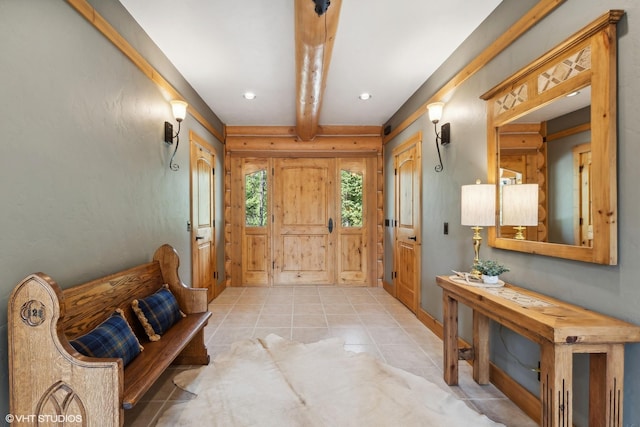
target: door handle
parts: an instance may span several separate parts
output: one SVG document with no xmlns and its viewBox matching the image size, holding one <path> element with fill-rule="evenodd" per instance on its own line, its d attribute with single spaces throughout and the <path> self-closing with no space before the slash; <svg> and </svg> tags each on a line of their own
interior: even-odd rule
<svg viewBox="0 0 640 427">
<path fill-rule="evenodd" d="M 333 229 L 333 222 L 332 218 L 330 218 L 328 223 L 328 227 L 329 233 L 332 233 Z"/>
<path fill-rule="evenodd" d="M 204 236 L 196 236 L 195 238 L 196 242 L 198 240 L 204 239 Z"/>
<path fill-rule="evenodd" d="M 407 238 L 410 240 L 417 241 L 417 236 L 412 236 Z"/>
</svg>

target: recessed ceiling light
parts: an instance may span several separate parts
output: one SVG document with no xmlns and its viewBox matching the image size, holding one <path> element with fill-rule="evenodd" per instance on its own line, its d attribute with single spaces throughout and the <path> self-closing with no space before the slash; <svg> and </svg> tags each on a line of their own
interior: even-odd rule
<svg viewBox="0 0 640 427">
<path fill-rule="evenodd" d="M 243 95 L 244 98 L 248 100 L 252 100 L 256 98 L 256 94 L 252 92 L 245 92 Z"/>
<path fill-rule="evenodd" d="M 370 93 L 366 93 L 366 92 L 359 95 L 359 99 L 364 100 L 368 100 L 372 97 Z"/>
</svg>

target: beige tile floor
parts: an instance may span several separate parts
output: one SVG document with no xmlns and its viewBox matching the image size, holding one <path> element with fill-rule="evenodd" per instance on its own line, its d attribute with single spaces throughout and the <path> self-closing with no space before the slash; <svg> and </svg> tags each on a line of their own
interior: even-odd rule
<svg viewBox="0 0 640 427">
<path fill-rule="evenodd" d="M 345 349 L 355 352 L 368 352 L 386 363 L 423 377 L 450 391 L 476 410 L 505 425 L 523 427 L 537 425 L 492 385 L 478 386 L 472 379 L 469 365 L 461 362 L 459 385 L 451 387 L 446 385 L 442 379 L 442 341 L 422 324 L 408 309 L 380 288 L 362 288 L 297 286 L 268 288 L 228 288 L 208 306 L 213 315 L 205 331 L 205 338 L 211 358 L 228 350 L 231 343 L 238 340 L 265 337 L 272 332 L 285 338 L 307 343 L 330 337 L 342 337 L 345 342 Z M 170 406 L 193 397 L 172 384 L 172 378 L 181 367 L 169 369 L 133 410 L 125 411 L 125 426 L 154 426 L 159 415 Z"/>
</svg>

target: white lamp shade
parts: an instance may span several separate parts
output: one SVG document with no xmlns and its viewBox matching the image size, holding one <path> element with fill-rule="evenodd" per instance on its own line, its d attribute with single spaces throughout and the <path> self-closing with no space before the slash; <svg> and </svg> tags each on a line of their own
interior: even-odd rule
<svg viewBox="0 0 640 427">
<path fill-rule="evenodd" d="M 186 113 L 188 104 L 186 102 L 178 100 L 172 100 L 171 103 L 173 113 L 174 117 L 177 121 L 182 121 L 186 117 Z"/>
<path fill-rule="evenodd" d="M 428 104 L 427 107 L 429 115 L 429 119 L 433 122 L 435 123 L 439 122 L 442 117 L 443 110 L 444 104 L 443 102 L 433 102 L 435 103 Z"/>
<path fill-rule="evenodd" d="M 495 226 L 496 196 L 496 186 L 493 184 L 473 184 L 471 185 L 465 185 L 461 187 L 461 224 L 471 226 Z"/>
<path fill-rule="evenodd" d="M 502 225 L 523 226 L 534 226 L 538 225 L 538 184 L 518 184 L 514 185 L 506 185 L 502 187 Z"/>
</svg>

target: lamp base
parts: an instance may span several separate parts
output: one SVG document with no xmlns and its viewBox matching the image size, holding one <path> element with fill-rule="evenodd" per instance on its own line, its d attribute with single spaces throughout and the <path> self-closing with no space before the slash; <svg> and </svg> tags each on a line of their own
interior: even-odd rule
<svg viewBox="0 0 640 427">
<path fill-rule="evenodd" d="M 483 228 L 479 226 L 474 226 L 470 228 L 475 231 L 472 238 L 473 242 L 474 252 L 474 260 L 472 269 L 470 273 L 474 276 L 480 277 L 480 273 L 475 267 L 479 261 L 479 254 L 482 238 L 480 232 Z"/>
<path fill-rule="evenodd" d="M 527 227 L 522 226 L 516 226 L 512 228 L 517 231 L 516 232 L 515 239 L 518 240 L 525 240 L 525 238 L 523 232 L 526 228 Z"/>
</svg>

